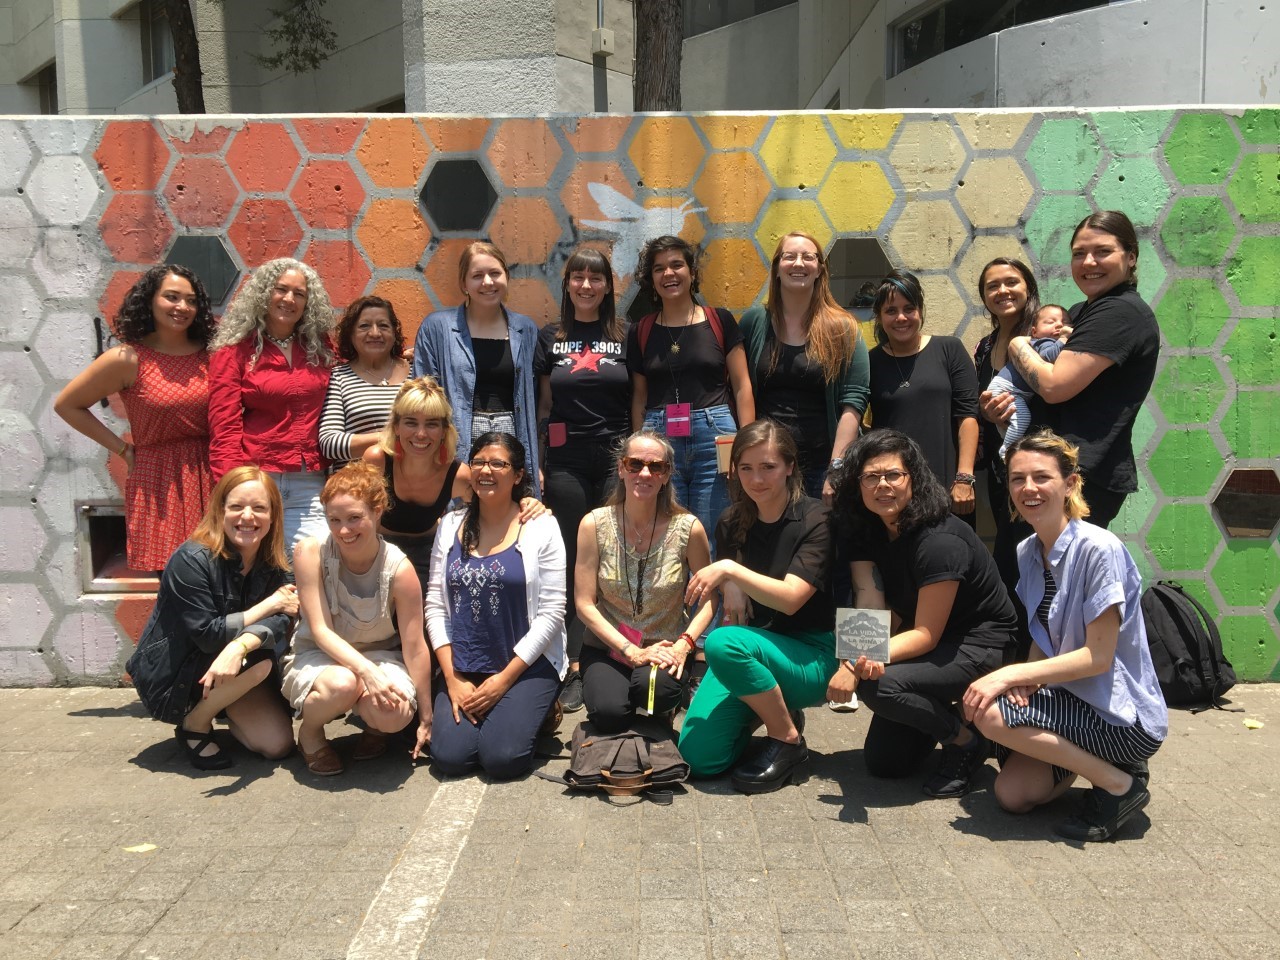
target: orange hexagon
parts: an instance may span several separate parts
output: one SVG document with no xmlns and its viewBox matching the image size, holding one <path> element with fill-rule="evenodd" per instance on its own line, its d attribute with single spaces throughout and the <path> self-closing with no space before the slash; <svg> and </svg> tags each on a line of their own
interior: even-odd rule
<svg viewBox="0 0 1280 960">
<path fill-rule="evenodd" d="M 309 160 L 304 166 L 290 195 L 298 212 L 306 223 L 316 228 L 329 229 L 350 228 L 365 198 L 364 189 L 345 160 Z"/>
<path fill-rule="evenodd" d="M 434 251 L 430 251 L 430 258 L 423 271 L 424 277 L 436 299 L 443 307 L 455 306 L 462 301 L 462 292 L 459 277 L 459 262 L 463 251 L 472 240 L 459 238 L 438 241 Z"/>
<path fill-rule="evenodd" d="M 502 120 L 487 152 L 494 169 L 506 184 L 513 187 L 544 187 L 563 153 L 546 121 L 538 118 Z"/>
<path fill-rule="evenodd" d="M 714 149 L 750 149 L 755 145 L 767 121 L 767 116 L 726 115 L 712 115 L 698 118 L 698 124 Z"/>
<path fill-rule="evenodd" d="M 363 294 L 371 278 L 371 271 L 365 259 L 354 245 L 344 240 L 312 240 L 300 258 L 315 269 L 319 275 L 334 307 L 339 310 Z"/>
<path fill-rule="evenodd" d="M 561 235 L 561 225 L 543 197 L 508 197 L 500 203 L 491 222 L 490 237 L 506 256 L 509 264 L 544 264 Z"/>
<path fill-rule="evenodd" d="M 159 262 L 168 246 L 175 229 L 155 196 L 143 193 L 133 193 L 114 196 L 99 222 L 99 230 L 103 240 L 115 259 L 120 263 L 144 264 L 151 265 Z"/>
<path fill-rule="evenodd" d="M 408 268 L 417 265 L 431 236 L 430 231 L 415 202 L 397 199 L 378 199 L 371 203 L 357 231 L 358 239 L 376 268 Z"/>
<path fill-rule="evenodd" d="M 373 182 L 382 187 L 412 187 L 416 186 L 430 154 L 430 146 L 420 127 L 411 118 L 379 118 L 371 120 L 357 151 L 357 157 Z"/>
<path fill-rule="evenodd" d="M 182 132 L 186 135 L 184 139 L 173 130 L 169 130 L 169 145 L 181 155 L 210 155 L 220 153 L 235 128 L 228 126 L 215 126 L 204 129 L 193 125 Z"/>
<path fill-rule="evenodd" d="M 155 190 L 170 160 L 170 149 L 148 121 L 110 121 L 94 156 L 110 187 L 115 191 Z"/>
<path fill-rule="evenodd" d="M 708 220 L 714 223 L 753 223 L 771 190 L 771 183 L 753 154 L 746 152 L 713 153 L 708 157 L 702 173 L 694 185 L 694 193 L 701 205 L 705 207 Z"/>
<path fill-rule="evenodd" d="M 562 128 L 570 145 L 578 153 L 614 153 L 618 148 L 632 120 L 626 116 L 595 116 L 564 120 Z"/>
<path fill-rule="evenodd" d="M 551 293 L 547 283 L 540 279 L 520 278 L 510 280 L 507 304 L 510 309 L 531 317 L 540 327 L 559 318 L 559 302 Z"/>
<path fill-rule="evenodd" d="M 568 177 L 560 193 L 560 198 L 570 217 L 575 221 L 609 219 L 608 215 L 601 209 L 597 200 L 590 191 L 590 185 L 595 184 L 633 200 L 633 189 L 623 173 L 620 165 L 612 161 L 585 161 L 577 164 Z"/>
<path fill-rule="evenodd" d="M 306 148 L 313 154 L 345 154 L 349 152 L 359 137 L 365 122 L 363 118 L 345 117 L 323 118 L 299 119 L 294 121 L 294 128 Z"/>
<path fill-rule="evenodd" d="M 99 311 L 103 317 L 109 320 L 115 317 L 122 305 L 124 297 L 136 282 L 143 276 L 142 272 L 126 270 L 114 273 L 99 299 L 98 303 Z"/>
<path fill-rule="evenodd" d="M 686 117 L 648 117 L 642 120 L 628 152 L 639 173 L 644 186 L 652 188 L 686 188 L 692 180 L 706 152 L 691 121 Z"/>
<path fill-rule="evenodd" d="M 226 171 L 225 165 L 221 159 L 182 157 L 167 179 L 163 195 L 178 222 L 188 227 L 213 227 L 223 225 L 240 193 Z"/>
<path fill-rule="evenodd" d="M 477 152 L 481 147 L 490 127 L 490 121 L 482 118 L 464 118 L 431 117 L 423 119 L 423 127 L 431 141 L 438 150 L 445 152 Z"/>
<path fill-rule="evenodd" d="M 242 204 L 227 233 L 245 266 L 252 269 L 273 258 L 295 255 L 302 236 L 302 230 L 288 202 L 282 199 L 250 198 Z"/>
<path fill-rule="evenodd" d="M 422 319 L 434 309 L 429 293 L 419 280 L 411 279 L 389 278 L 379 280 L 371 292 L 374 296 L 379 296 L 391 302 L 400 321 L 407 347 L 412 345 Z"/>
<path fill-rule="evenodd" d="M 300 160 L 300 155 L 282 123 L 249 123 L 235 137 L 226 155 L 227 162 L 238 183 L 247 191 L 282 192 L 287 188 Z"/>
<path fill-rule="evenodd" d="M 752 240 L 738 238 L 722 238 L 711 241 L 707 246 L 702 261 L 700 281 L 700 291 L 710 304 L 728 308 L 736 314 L 750 306 L 759 298 L 768 279 L 768 268 Z"/>
</svg>

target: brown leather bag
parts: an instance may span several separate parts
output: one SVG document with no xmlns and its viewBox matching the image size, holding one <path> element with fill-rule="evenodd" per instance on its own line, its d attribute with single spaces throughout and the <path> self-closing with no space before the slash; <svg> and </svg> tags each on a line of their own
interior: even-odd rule
<svg viewBox="0 0 1280 960">
<path fill-rule="evenodd" d="M 680 754 L 670 727 L 660 723 L 646 723 L 643 718 L 638 718 L 631 729 L 615 734 L 600 734 L 589 721 L 581 723 L 575 728 L 570 745 L 570 766 L 561 778 L 539 771 L 538 776 L 567 786 L 571 789 L 589 790 L 598 789 L 612 797 L 641 795 L 659 803 L 671 803 L 671 786 L 685 781 L 689 775 L 689 767 Z"/>
</svg>

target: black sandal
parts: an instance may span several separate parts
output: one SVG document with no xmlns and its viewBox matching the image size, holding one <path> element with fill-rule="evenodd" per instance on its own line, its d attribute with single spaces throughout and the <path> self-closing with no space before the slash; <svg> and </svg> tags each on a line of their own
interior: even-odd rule
<svg viewBox="0 0 1280 960">
<path fill-rule="evenodd" d="M 233 760 L 218 744 L 213 730 L 202 733 L 186 730 L 180 722 L 175 728 L 175 736 L 193 767 L 205 771 L 226 769 L 233 765 Z M 210 745 L 218 747 L 218 752 L 210 755 L 205 755 L 200 752 Z"/>
</svg>

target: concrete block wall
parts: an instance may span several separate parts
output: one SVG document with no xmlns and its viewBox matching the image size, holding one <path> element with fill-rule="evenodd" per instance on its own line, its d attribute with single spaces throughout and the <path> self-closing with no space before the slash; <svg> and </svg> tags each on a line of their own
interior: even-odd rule
<svg viewBox="0 0 1280 960">
<path fill-rule="evenodd" d="M 678 231 L 707 249 L 703 291 L 711 301 L 739 312 L 762 296 L 775 239 L 789 229 L 807 229 L 829 245 L 846 238 L 875 238 L 892 262 L 918 271 L 927 289 L 929 330 L 975 341 L 988 327 L 974 288 L 981 265 L 998 254 L 1022 257 L 1035 268 L 1047 301 L 1078 300 L 1068 272 L 1070 228 L 1091 209 L 1115 206 L 1130 213 L 1141 231 L 1140 287 L 1160 318 L 1164 343 L 1160 371 L 1135 433 L 1142 485 L 1116 524 L 1147 576 L 1180 578 L 1219 616 L 1229 654 L 1245 679 L 1280 679 L 1280 558 L 1275 537 L 1230 538 L 1211 505 L 1235 468 L 1275 469 L 1280 445 L 1280 185 L 1280 109 L 1171 107 L 1137 110 L 1031 112 L 731 114 L 528 118 L 392 117 L 0 119 L 0 531 L 0 684 L 117 683 L 152 599 L 81 594 L 76 504 L 119 499 L 120 477 L 101 450 L 67 428 L 51 411 L 54 395 L 98 350 L 94 319 L 109 317 L 140 270 L 164 257 L 179 236 L 220 237 L 240 275 L 274 255 L 296 254 L 317 266 L 338 306 L 367 291 L 389 297 L 412 325 L 429 310 L 457 303 L 456 256 L 468 238 L 486 235 L 505 249 L 512 263 L 511 304 L 544 322 L 557 311 L 560 267 L 575 244 L 591 241 L 613 248 L 622 300 L 632 298 L 635 254 L 645 235 Z M 476 231 L 439 231 L 419 194 L 438 163 L 461 160 L 471 163 L 492 186 L 493 202 L 476 211 Z"/>
</svg>

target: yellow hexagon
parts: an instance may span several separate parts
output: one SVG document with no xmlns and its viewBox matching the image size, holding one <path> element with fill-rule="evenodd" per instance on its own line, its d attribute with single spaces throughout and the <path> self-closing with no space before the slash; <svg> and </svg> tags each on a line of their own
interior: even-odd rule
<svg viewBox="0 0 1280 960">
<path fill-rule="evenodd" d="M 1018 162 L 1013 157 L 988 157 L 974 160 L 965 172 L 962 182 L 956 189 L 956 198 L 973 226 L 979 228 L 1016 227 L 1034 191 Z"/>
<path fill-rule="evenodd" d="M 833 240 L 833 232 L 817 203 L 809 200 L 779 200 L 770 204 L 761 219 L 755 235 L 760 248 L 768 256 L 772 256 L 780 238 L 790 232 L 799 231 L 809 233 L 818 240 L 825 251 Z"/>
<path fill-rule="evenodd" d="M 966 159 L 965 149 L 949 122 L 928 121 L 905 124 L 891 153 L 891 161 L 905 190 L 923 192 L 950 190 L 954 188 L 956 175 Z"/>
<path fill-rule="evenodd" d="M 722 238 L 710 241 L 704 252 L 700 274 L 700 292 L 711 305 L 725 307 L 738 314 L 754 303 L 761 295 L 768 278 L 768 266 L 751 240 L 739 238 Z"/>
<path fill-rule="evenodd" d="M 968 237 L 968 232 L 951 203 L 945 200 L 909 202 L 890 232 L 889 239 L 898 255 L 897 262 L 910 268 L 926 270 L 950 268 Z"/>
<path fill-rule="evenodd" d="M 820 184 L 837 152 L 821 115 L 811 114 L 798 115 L 793 114 L 776 117 L 759 153 L 761 160 L 779 187 L 815 187 Z"/>
<path fill-rule="evenodd" d="M 919 277 L 924 296 L 926 318 L 923 332 L 940 335 L 956 335 L 965 322 L 968 310 L 967 303 L 948 274 L 924 274 Z M 985 330 L 979 330 L 970 347 L 971 351 Z M 976 329 L 981 325 L 970 325 Z"/>
<path fill-rule="evenodd" d="M 836 162 L 819 194 L 819 201 L 835 229 L 841 233 L 872 232 L 878 228 L 894 201 L 894 192 L 879 164 L 874 162 L 857 161 L 853 162 Z"/>
<path fill-rule="evenodd" d="M 711 153 L 707 159 L 702 173 L 694 185 L 694 193 L 700 204 L 706 208 L 707 218 L 712 223 L 753 223 L 772 188 L 767 177 L 752 153 L 744 152 Z"/>
<path fill-rule="evenodd" d="M 690 120 L 685 117 L 650 117 L 642 121 L 629 149 L 629 154 L 645 187 L 657 189 L 686 188 L 690 183 L 706 152 Z"/>
<path fill-rule="evenodd" d="M 767 121 L 767 116 L 750 116 L 734 114 L 705 116 L 698 118 L 697 123 L 714 149 L 749 149 L 755 145 Z"/>
<path fill-rule="evenodd" d="M 961 130 L 971 147 L 977 150 L 1009 150 L 1014 147 L 1031 118 L 1031 114 L 1009 113 L 971 113 L 957 112 L 955 116 L 957 125 Z"/>
<path fill-rule="evenodd" d="M 840 143 L 846 148 L 870 151 L 885 149 L 902 119 L 901 115 L 895 114 L 865 113 L 833 113 L 828 115 L 833 129 Z"/>
<path fill-rule="evenodd" d="M 1030 255 L 1015 232 L 1003 234 L 975 236 L 956 266 L 954 274 L 969 303 L 971 317 L 977 316 L 976 324 L 989 328 L 989 318 L 986 314 L 978 289 L 981 270 L 996 257 L 1016 258 L 1029 266 L 1032 262 Z"/>
</svg>

